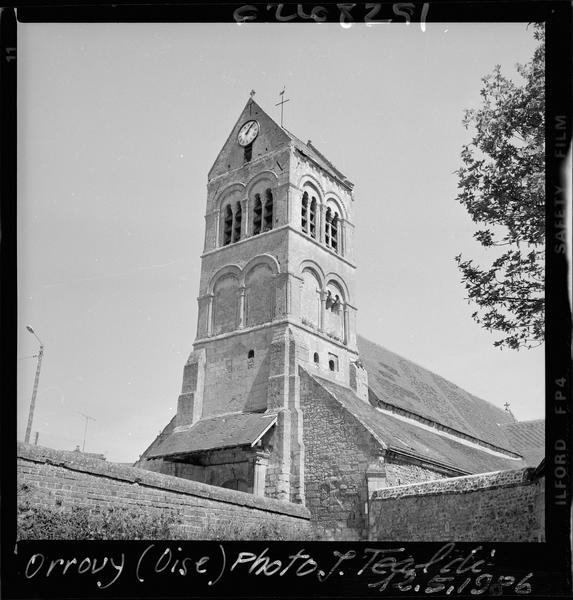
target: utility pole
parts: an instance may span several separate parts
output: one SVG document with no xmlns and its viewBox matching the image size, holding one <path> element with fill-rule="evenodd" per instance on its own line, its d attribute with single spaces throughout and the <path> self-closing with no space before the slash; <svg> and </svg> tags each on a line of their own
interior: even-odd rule
<svg viewBox="0 0 573 600">
<path fill-rule="evenodd" d="M 44 347 L 40 339 L 30 326 L 26 326 L 27 330 L 34 335 L 40 344 L 40 347 L 38 355 L 38 360 L 32 396 L 29 412 L 28 420 L 25 437 L 25 443 L 29 443 L 31 433 L 37 393 Z"/>
<path fill-rule="evenodd" d="M 85 446 L 87 433 L 88 424 L 88 420 L 92 420 L 95 421 L 96 419 L 79 411 L 76 411 L 77 414 L 79 414 L 85 418 L 85 423 L 84 434 L 82 452 L 86 451 L 85 450 Z"/>
</svg>

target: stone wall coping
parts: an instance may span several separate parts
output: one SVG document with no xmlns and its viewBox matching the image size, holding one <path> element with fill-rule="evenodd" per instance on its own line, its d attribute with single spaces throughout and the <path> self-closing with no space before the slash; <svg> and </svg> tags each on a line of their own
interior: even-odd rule
<svg viewBox="0 0 573 600">
<path fill-rule="evenodd" d="M 372 500 L 394 499 L 409 496 L 422 496 L 466 493 L 502 487 L 512 487 L 530 484 L 536 479 L 535 468 L 527 467 L 515 470 L 499 471 L 449 478 L 440 479 L 403 485 L 380 489 L 373 493 Z"/>
<path fill-rule="evenodd" d="M 17 442 L 17 457 L 27 461 L 52 465 L 62 468 L 133 484 L 191 496 L 206 498 L 211 500 L 285 515 L 306 520 L 310 520 L 310 513 L 305 506 L 270 498 L 260 497 L 247 493 L 218 487 L 169 475 L 149 471 L 135 467 L 120 465 L 93 458 L 87 457 L 78 452 L 59 450 Z"/>
</svg>

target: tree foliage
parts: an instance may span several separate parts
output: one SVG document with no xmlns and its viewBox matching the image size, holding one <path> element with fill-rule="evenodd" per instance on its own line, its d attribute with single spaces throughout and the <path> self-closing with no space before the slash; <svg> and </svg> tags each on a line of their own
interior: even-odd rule
<svg viewBox="0 0 573 600">
<path fill-rule="evenodd" d="M 457 198 L 480 228 L 473 237 L 494 255 L 489 268 L 483 268 L 459 254 L 456 258 L 468 296 L 468 301 L 477 307 L 471 317 L 489 331 L 503 334 L 493 345 L 515 349 L 533 347 L 542 343 L 544 338 L 544 249 L 545 235 L 544 118 L 544 25 L 536 24 L 533 28 L 534 37 L 539 43 L 530 62 L 515 67 L 524 80 L 521 86 L 504 76 L 499 65 L 487 76 L 482 79 L 481 108 L 466 110 L 463 122 L 465 127 L 475 131 L 471 143 L 464 146 L 461 153 L 462 167 L 457 171 L 459 192 Z"/>
</svg>

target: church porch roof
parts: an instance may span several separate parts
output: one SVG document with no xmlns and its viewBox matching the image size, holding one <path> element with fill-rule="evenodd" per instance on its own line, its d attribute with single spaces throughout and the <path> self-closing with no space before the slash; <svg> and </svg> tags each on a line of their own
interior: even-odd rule
<svg viewBox="0 0 573 600">
<path fill-rule="evenodd" d="M 274 424 L 277 418 L 275 414 L 253 413 L 237 413 L 202 419 L 193 424 L 190 428 L 180 431 L 174 430 L 156 445 L 146 451 L 146 458 L 160 458 L 194 453 L 209 450 L 251 445 L 255 444 Z"/>
</svg>

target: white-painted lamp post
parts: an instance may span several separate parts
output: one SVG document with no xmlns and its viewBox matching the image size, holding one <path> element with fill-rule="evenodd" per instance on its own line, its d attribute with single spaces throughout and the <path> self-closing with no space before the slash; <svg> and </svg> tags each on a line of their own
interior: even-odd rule
<svg viewBox="0 0 573 600">
<path fill-rule="evenodd" d="M 25 437 L 25 443 L 30 443 L 30 438 L 32 427 L 37 392 L 44 346 L 41 340 L 30 326 L 26 326 L 26 328 L 30 333 L 34 335 L 40 344 L 40 347 L 38 357 L 38 362 L 36 372 L 34 385 L 30 407 L 28 420 Z"/>
</svg>

